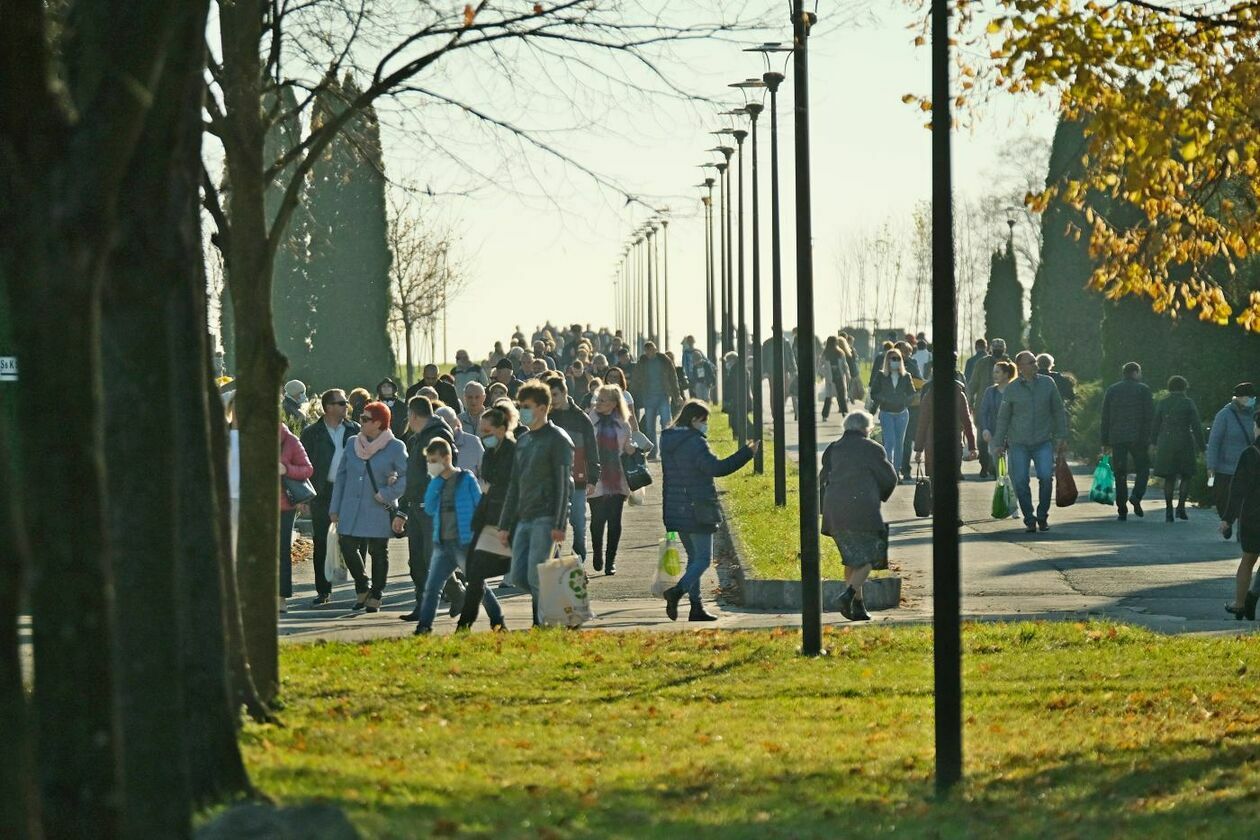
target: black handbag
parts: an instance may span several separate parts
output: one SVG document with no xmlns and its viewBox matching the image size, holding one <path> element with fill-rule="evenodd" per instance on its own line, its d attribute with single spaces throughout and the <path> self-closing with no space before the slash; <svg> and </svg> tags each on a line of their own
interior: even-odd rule
<svg viewBox="0 0 1260 840">
<path fill-rule="evenodd" d="M 308 502 L 315 498 L 318 494 L 310 480 L 299 480 L 282 476 L 282 488 L 289 503 L 295 506 Z"/>
<path fill-rule="evenodd" d="M 392 520 L 402 515 L 397 506 L 385 502 L 384 506 L 390 517 L 391 522 L 390 533 L 392 538 L 405 538 L 407 535 L 408 520 L 404 517 L 404 526 L 401 532 L 395 531 L 392 526 Z M 379 489 L 369 462 L 365 462 L 365 470 L 369 478 L 374 494 L 379 494 Z"/>
<path fill-rule="evenodd" d="M 630 491 L 635 491 L 652 484 L 653 480 L 647 468 L 645 456 L 640 452 L 632 454 L 622 454 L 621 459 L 623 475 Z"/>
<path fill-rule="evenodd" d="M 914 492 L 913 503 L 914 510 L 917 517 L 924 518 L 931 516 L 933 511 L 933 493 L 931 481 L 923 477 L 920 468 Z"/>
<path fill-rule="evenodd" d="M 708 499 L 706 500 L 692 500 L 693 516 L 697 524 L 704 526 L 718 526 L 723 521 L 720 506 L 716 499 Z"/>
</svg>

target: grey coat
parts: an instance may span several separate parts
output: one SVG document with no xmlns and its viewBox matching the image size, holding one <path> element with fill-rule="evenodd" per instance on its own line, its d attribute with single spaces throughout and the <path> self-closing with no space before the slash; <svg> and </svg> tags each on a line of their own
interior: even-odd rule
<svg viewBox="0 0 1260 840">
<path fill-rule="evenodd" d="M 845 531 L 880 532 L 885 524 L 881 514 L 881 503 L 888 500 L 898 485 L 897 472 L 887 458 L 884 448 L 861 433 L 849 431 L 825 449 L 819 480 L 823 534 L 834 535 Z"/>
<path fill-rule="evenodd" d="M 1253 414 L 1250 410 L 1237 408 L 1232 399 L 1216 415 L 1212 423 L 1207 446 L 1206 457 L 1206 468 L 1218 474 L 1232 476 L 1243 452 L 1254 440 L 1254 425 Z"/>
<path fill-rule="evenodd" d="M 360 458 L 354 448 L 358 435 L 346 439 L 333 490 L 329 513 L 339 515 L 338 530 L 339 535 L 363 538 L 388 538 L 392 535 L 391 517 L 385 506 L 376 501 L 366 470 L 369 463 Z M 406 490 L 407 450 L 401 441 L 394 440 L 369 459 L 373 474 L 382 496 L 392 507 Z M 397 473 L 400 479 L 391 486 L 387 484 L 390 473 Z"/>
<path fill-rule="evenodd" d="M 1066 414 L 1061 395 L 1053 380 L 1047 376 L 1037 374 L 1031 383 L 1018 377 L 1006 388 L 998 414 L 997 427 L 990 446 L 1007 448 L 1012 445 L 1037 446 L 1047 442 L 1064 440 L 1068 433 Z"/>
</svg>

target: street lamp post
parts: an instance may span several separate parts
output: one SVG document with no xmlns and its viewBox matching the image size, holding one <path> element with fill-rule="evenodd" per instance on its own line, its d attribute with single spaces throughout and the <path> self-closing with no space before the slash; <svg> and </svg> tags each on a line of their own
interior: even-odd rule
<svg viewBox="0 0 1260 840">
<path fill-rule="evenodd" d="M 702 199 L 705 210 L 706 226 L 706 326 L 707 330 L 706 339 L 706 352 L 711 363 L 716 352 L 716 324 L 714 312 L 714 300 L 715 296 L 713 258 L 713 214 L 712 210 L 714 178 L 709 177 L 703 182 L 708 194 Z M 715 394 L 710 394 L 711 403 Z"/>
<path fill-rule="evenodd" d="M 737 353 L 735 373 L 736 399 L 731 403 L 736 413 L 731 427 L 737 441 L 742 442 L 748 440 L 748 401 L 749 391 L 747 357 L 748 340 L 746 314 L 746 305 L 744 211 L 744 167 L 743 144 L 749 133 L 741 129 L 723 129 L 720 133 L 730 134 L 736 140 L 738 169 L 737 184 L 738 193 L 737 208 L 738 246 L 737 250 L 738 262 L 737 277 L 738 289 L 735 299 L 737 307 L 736 323 Z M 726 113 L 743 115 L 743 109 Z"/>
<path fill-rule="evenodd" d="M 660 222 L 661 226 L 661 232 L 663 257 L 662 290 L 663 288 L 662 325 L 663 343 L 666 349 L 670 346 L 669 327 L 669 309 L 668 234 L 668 219 L 662 218 Z"/>
<path fill-rule="evenodd" d="M 733 276 L 731 210 L 732 200 L 730 162 L 735 149 L 729 146 L 719 146 L 710 150 L 720 152 L 725 160 L 718 166 L 723 179 L 722 202 L 722 212 L 724 219 L 719 221 L 723 229 L 722 239 L 723 281 L 722 303 L 723 313 L 722 336 L 722 355 L 733 351 L 735 342 L 733 318 Z"/>
<path fill-rule="evenodd" d="M 818 16 L 803 9 L 803 0 L 794 0 L 792 7 L 795 125 L 796 243 L 798 316 L 797 358 L 799 393 L 799 448 L 801 461 L 799 473 L 802 598 L 802 654 L 809 656 L 821 655 L 821 594 L 819 544 L 819 502 L 817 488 L 817 434 L 815 412 L 815 373 L 812 250 L 811 186 L 808 84 L 808 35 Z"/>
<path fill-rule="evenodd" d="M 646 282 L 647 296 L 647 340 L 657 343 L 657 336 L 658 326 L 657 322 L 658 314 L 655 304 L 655 278 L 653 266 L 654 260 L 653 238 L 656 230 L 656 224 L 648 224 L 645 233 Z"/>
<path fill-rule="evenodd" d="M 761 349 L 761 315 L 759 183 L 759 163 L 757 121 L 764 108 L 761 103 L 751 102 L 743 107 L 750 119 L 752 166 L 752 321 L 751 335 L 753 419 L 754 433 L 757 440 L 762 440 L 764 421 L 763 394 L 763 361 Z M 762 89 L 766 87 L 764 81 L 757 79 L 748 79 L 731 86 L 743 89 Z M 759 447 L 754 458 L 754 474 L 764 474 L 764 449 Z"/>
</svg>

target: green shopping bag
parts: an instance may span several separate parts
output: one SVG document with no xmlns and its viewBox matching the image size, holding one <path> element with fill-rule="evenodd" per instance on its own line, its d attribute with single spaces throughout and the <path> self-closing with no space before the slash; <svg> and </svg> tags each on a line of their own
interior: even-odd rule
<svg viewBox="0 0 1260 840">
<path fill-rule="evenodd" d="M 997 478 L 994 491 L 991 511 L 993 518 L 1004 519 L 1010 516 L 1011 512 L 1010 500 L 1007 488 L 1009 481 L 1006 458 L 1003 456 L 998 459 L 997 466 Z"/>
<path fill-rule="evenodd" d="M 1115 476 L 1109 456 L 1104 455 L 1100 460 L 1095 470 L 1089 496 L 1090 500 L 1097 503 L 1109 505 L 1114 505 L 1116 501 L 1116 491 Z"/>
</svg>

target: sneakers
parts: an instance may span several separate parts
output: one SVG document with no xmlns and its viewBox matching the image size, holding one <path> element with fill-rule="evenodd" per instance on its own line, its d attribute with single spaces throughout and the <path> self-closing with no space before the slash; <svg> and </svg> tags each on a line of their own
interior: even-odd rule
<svg viewBox="0 0 1260 840">
<path fill-rule="evenodd" d="M 370 596 L 365 603 L 366 611 L 368 613 L 378 613 L 381 605 L 381 598 L 378 596 Z"/>
</svg>

